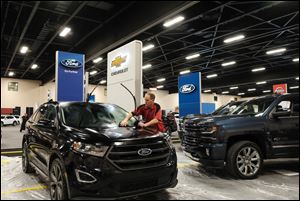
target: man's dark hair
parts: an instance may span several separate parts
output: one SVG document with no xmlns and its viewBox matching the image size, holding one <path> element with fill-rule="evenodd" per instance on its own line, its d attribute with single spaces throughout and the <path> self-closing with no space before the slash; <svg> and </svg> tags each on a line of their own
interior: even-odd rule
<svg viewBox="0 0 300 201">
<path fill-rule="evenodd" d="M 148 95 L 149 95 L 151 100 L 153 100 L 154 102 L 155 98 L 155 94 L 154 94 L 150 92 L 149 92 L 145 94 Z"/>
</svg>

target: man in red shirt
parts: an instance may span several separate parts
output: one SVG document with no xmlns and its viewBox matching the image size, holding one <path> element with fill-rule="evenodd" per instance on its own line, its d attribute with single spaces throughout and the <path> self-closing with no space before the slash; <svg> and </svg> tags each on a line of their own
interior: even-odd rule
<svg viewBox="0 0 300 201">
<path fill-rule="evenodd" d="M 143 122 L 139 122 L 139 126 L 143 128 L 149 128 L 153 129 L 157 132 L 164 132 L 165 130 L 162 119 L 162 112 L 159 104 L 155 103 L 155 96 L 153 93 L 147 92 L 149 93 L 146 93 L 144 98 L 145 102 L 145 104 L 139 106 L 134 112 L 128 113 L 125 119 L 121 122 L 121 126 L 126 126 L 128 123 L 128 121 L 131 117 L 136 116 L 142 115 L 143 119 Z"/>
</svg>

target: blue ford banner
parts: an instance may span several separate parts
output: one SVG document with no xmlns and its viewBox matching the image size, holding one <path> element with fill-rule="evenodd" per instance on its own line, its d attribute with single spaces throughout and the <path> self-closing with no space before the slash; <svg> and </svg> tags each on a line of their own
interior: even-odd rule
<svg viewBox="0 0 300 201">
<path fill-rule="evenodd" d="M 190 114 L 201 114 L 201 74 L 200 72 L 198 73 L 193 73 L 181 76 L 178 78 L 179 104 L 179 114 L 180 116 L 184 116 Z"/>
<path fill-rule="evenodd" d="M 57 51 L 56 54 L 56 97 L 57 101 L 84 101 L 84 68 L 85 58 L 83 54 L 70 53 L 70 52 Z"/>
</svg>

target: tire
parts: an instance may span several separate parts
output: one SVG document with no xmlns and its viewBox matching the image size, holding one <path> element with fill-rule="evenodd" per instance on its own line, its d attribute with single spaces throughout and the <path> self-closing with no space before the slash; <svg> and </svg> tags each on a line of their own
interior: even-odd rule
<svg viewBox="0 0 300 201">
<path fill-rule="evenodd" d="M 1 127 L 5 126 L 4 125 L 3 121 L 2 123 L 1 121 Z"/>
<path fill-rule="evenodd" d="M 13 126 L 16 126 L 17 124 L 17 122 L 15 120 L 13 123 Z"/>
<path fill-rule="evenodd" d="M 229 173 L 233 176 L 237 178 L 248 179 L 252 179 L 256 178 L 262 169 L 263 165 L 263 156 L 261 151 L 258 145 L 250 141 L 240 141 L 242 142 L 238 142 L 230 147 L 227 154 L 227 161 L 226 166 Z"/>
<path fill-rule="evenodd" d="M 27 144 L 25 141 L 23 145 L 22 161 L 22 169 L 24 173 L 33 173 L 34 171 L 33 167 L 30 165 L 27 152 L 28 152 L 27 145 Z"/>
<path fill-rule="evenodd" d="M 49 173 L 50 187 L 49 186 L 50 192 L 51 200 L 64 200 L 68 199 L 66 177 L 65 178 L 66 173 L 65 169 L 62 163 L 59 159 L 54 159 L 51 164 Z"/>
</svg>

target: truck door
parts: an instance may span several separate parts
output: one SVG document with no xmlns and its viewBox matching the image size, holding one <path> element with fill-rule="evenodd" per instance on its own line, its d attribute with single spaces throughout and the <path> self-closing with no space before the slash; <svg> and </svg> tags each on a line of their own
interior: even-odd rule
<svg viewBox="0 0 300 201">
<path fill-rule="evenodd" d="M 269 140 L 271 141 L 272 153 L 274 157 L 297 157 L 299 154 L 299 96 L 292 96 L 294 97 L 289 96 L 282 100 L 275 106 L 270 114 L 269 129 Z M 273 117 L 272 113 L 283 111 L 290 111 L 290 114 L 276 117 Z"/>
</svg>

